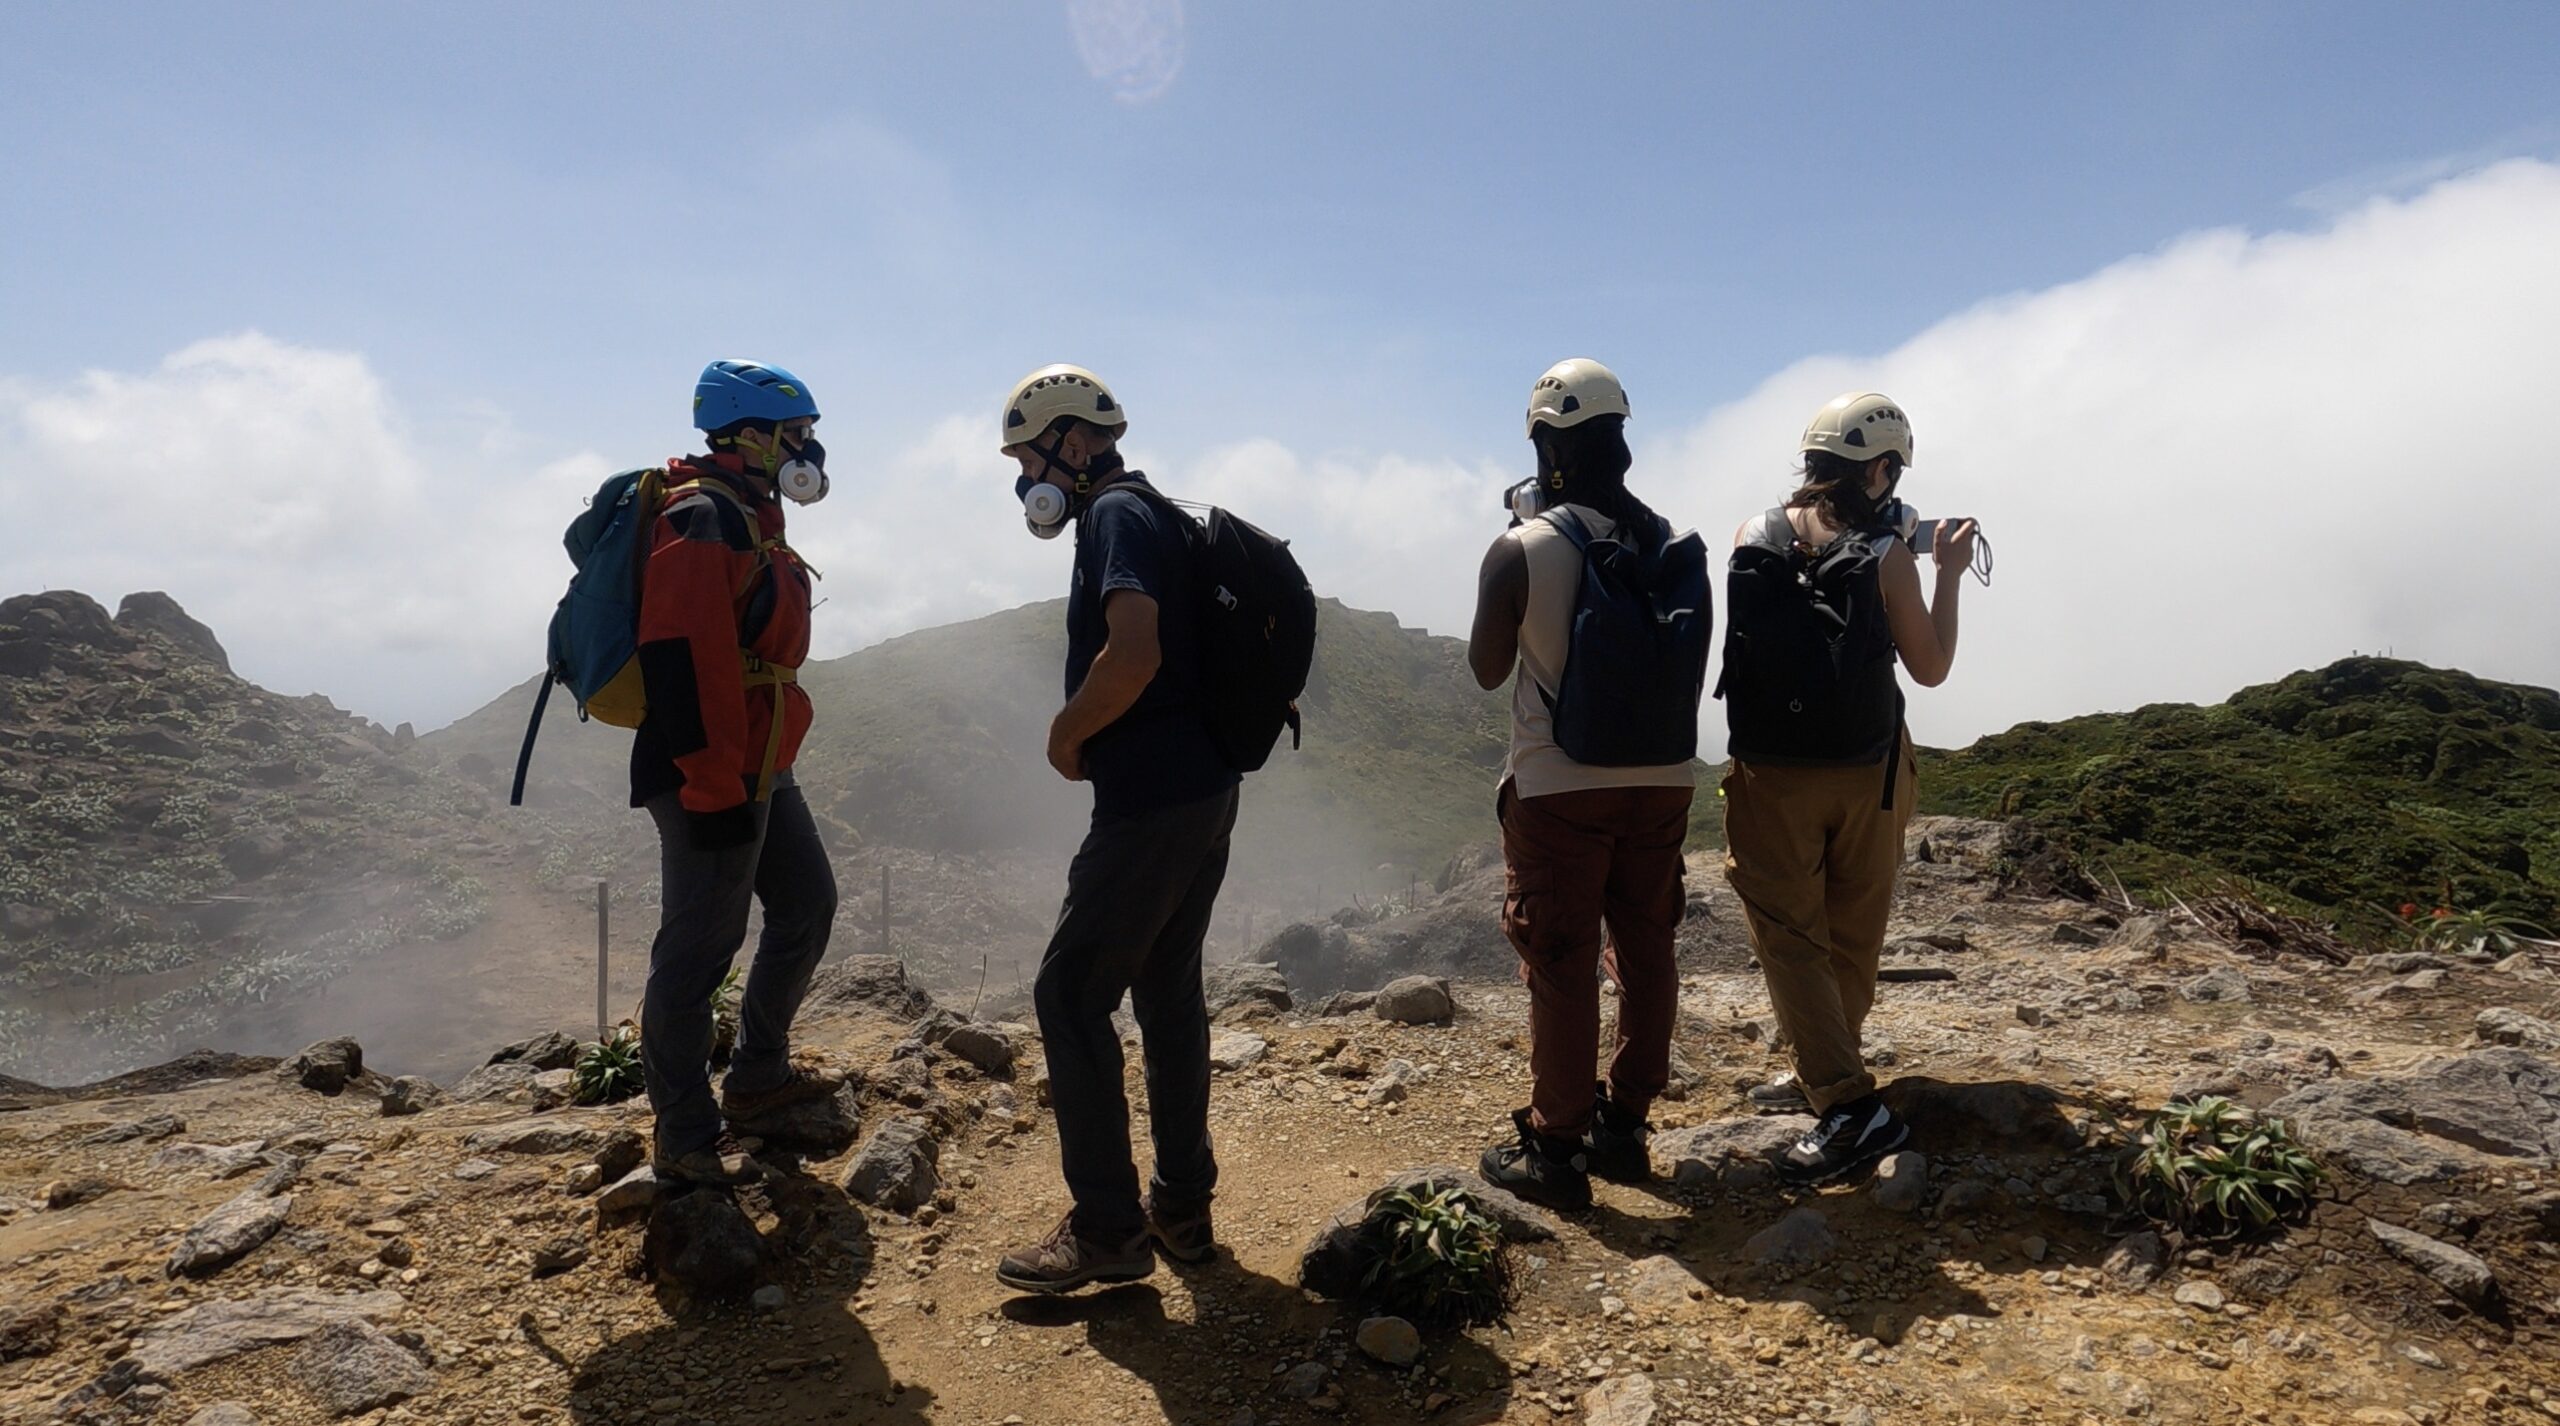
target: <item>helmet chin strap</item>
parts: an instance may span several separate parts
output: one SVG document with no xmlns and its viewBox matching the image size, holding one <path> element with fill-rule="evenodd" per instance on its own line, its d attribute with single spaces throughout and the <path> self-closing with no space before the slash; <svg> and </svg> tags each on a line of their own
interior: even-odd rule
<svg viewBox="0 0 2560 1426">
<path fill-rule="evenodd" d="M 1064 432 L 1052 436 L 1045 446 L 1036 441 L 1026 443 L 1043 460 L 1043 478 L 1050 469 L 1062 471 L 1073 477 L 1074 494 L 1080 498 L 1089 496 L 1098 474 L 1106 476 L 1121 466 L 1116 450 L 1099 453 L 1080 467 L 1063 458 Z"/>
</svg>

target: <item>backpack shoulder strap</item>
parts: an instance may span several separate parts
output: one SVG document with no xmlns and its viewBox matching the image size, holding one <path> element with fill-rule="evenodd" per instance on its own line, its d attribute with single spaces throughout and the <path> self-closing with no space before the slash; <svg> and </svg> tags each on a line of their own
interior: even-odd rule
<svg viewBox="0 0 2560 1426">
<path fill-rule="evenodd" d="M 1588 556 L 1593 537 L 1588 528 L 1578 515 L 1569 509 L 1560 506 L 1540 513 L 1536 518 L 1546 523 L 1567 539 L 1579 553 Z"/>
</svg>

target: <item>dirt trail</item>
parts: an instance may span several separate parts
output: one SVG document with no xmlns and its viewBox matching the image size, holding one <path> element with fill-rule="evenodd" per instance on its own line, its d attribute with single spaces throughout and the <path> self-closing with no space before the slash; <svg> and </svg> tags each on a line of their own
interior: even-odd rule
<svg viewBox="0 0 2560 1426">
<path fill-rule="evenodd" d="M 2261 1102 L 2302 1084 L 2374 1082 L 2464 1049 L 2485 1007 L 2556 1018 L 2549 973 L 2457 962 L 2417 989 L 2383 967 L 2250 959 L 2167 926 L 2098 924 L 2086 906 L 1993 900 L 1980 867 L 1955 843 L 1916 866 L 1897 930 L 1961 933 L 1966 949 L 1910 948 L 1891 963 L 1954 970 L 1955 979 L 1888 985 L 1869 1036 L 1913 1105 L 1935 1206 L 1917 1214 L 1886 1207 L 1872 1183 L 1801 1194 L 1680 1168 L 1688 1132 L 1743 1116 L 1738 1087 L 1773 1070 L 1766 997 L 1747 968 L 1696 969 L 1684 982 L 1679 1052 L 1691 1072 L 1683 1098 L 1656 1106 L 1656 1183 L 1600 1187 L 1598 1208 L 1523 1251 L 1524 1295 L 1504 1327 L 1432 1334 L 1412 1372 L 1374 1366 L 1350 1342 L 1364 1312 L 1298 1290 L 1298 1255 L 1327 1213 L 1408 1166 L 1472 1162 L 1527 1094 L 1525 998 L 1515 985 L 1464 983 L 1450 1027 L 1230 1011 L 1228 1027 L 1267 1041 L 1261 1061 L 1217 1076 L 1220 1261 L 1061 1301 L 1017 1298 L 989 1275 L 998 1255 L 1045 1232 L 1065 1205 L 1029 1045 L 1014 1085 L 937 1055 L 927 1089 L 890 1071 L 906 1023 L 855 1006 L 825 1009 L 807 1027 L 808 1046 L 867 1073 L 866 1127 L 927 1101 L 949 1105 L 937 1200 L 913 1217 L 864 1208 L 836 1189 L 841 1159 L 746 1200 L 783 1254 L 769 1274 L 779 1307 L 666 1306 L 634 1274 L 641 1235 L 566 1186 L 585 1151 L 509 1153 L 465 1143 L 473 1131 L 526 1117 L 523 1106 L 461 1103 L 388 1119 L 364 1096 L 319 1097 L 271 1075 L 0 1115 L 0 1345 L 15 1312 L 56 1310 L 48 1351 L 0 1362 L 0 1420 L 171 1421 L 234 1400 L 270 1424 L 330 1420 L 280 1344 L 163 1375 L 117 1375 L 190 1307 L 292 1287 L 395 1293 L 391 1329 L 431 1365 L 422 1394 L 364 1418 L 382 1422 L 1379 1423 L 1399 1422 L 1824 1423 L 2111 1420 L 2426 1423 L 2560 1418 L 2560 1361 L 2548 1150 L 2503 1154 L 2447 1179 L 2398 1186 L 2345 1173 L 2309 1223 L 2257 1248 L 2175 1243 L 2150 1283 L 2106 1266 L 2129 1227 L 2099 1201 L 2114 1135 L 2178 1089 L 2214 1083 Z M 149 1166 L 179 1141 L 272 1143 L 303 1159 L 286 1227 L 240 1261 L 201 1281 L 161 1273 L 176 1237 L 254 1180 Z M 2458 1244 L 2496 1274 L 2496 1306 L 2474 1311 L 2377 1243 L 2368 1216 Z M 1764 1263 L 1752 1240 L 1799 1206 L 1821 1213 L 1835 1249 L 1797 1267 Z M 87 1136 L 159 1114 L 185 1121 L 172 1138 L 97 1145 Z M 627 1107 L 546 1111 L 538 1124 L 646 1127 Z M 95 1174 L 118 1186 L 73 1207 L 42 1209 L 48 1187 Z M 1366 1089 L 1397 1058 L 1417 1069 L 1406 1100 L 1371 1106 Z M 589 1251 L 571 1270 L 536 1278 L 531 1254 L 558 1239 Z M 1699 877 L 1707 917 L 1734 915 L 1719 886 Z"/>
</svg>

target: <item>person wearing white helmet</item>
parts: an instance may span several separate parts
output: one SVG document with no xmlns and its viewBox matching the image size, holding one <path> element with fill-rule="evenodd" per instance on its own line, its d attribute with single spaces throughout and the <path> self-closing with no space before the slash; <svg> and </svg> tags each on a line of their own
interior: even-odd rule
<svg viewBox="0 0 2560 1426">
<path fill-rule="evenodd" d="M 1101 378 L 1079 367 L 1053 364 L 1017 381 L 1003 406 L 1001 451 L 1020 465 L 1016 488 L 1031 533 L 1050 539 L 1073 527 L 1075 548 L 1067 614 L 1066 701 L 1049 728 L 1048 760 L 1061 776 L 1093 786 L 1094 815 L 1070 868 L 1067 894 L 1034 989 L 1071 1208 L 1048 1237 L 1002 1258 L 995 1275 L 1009 1287 L 1047 1294 L 1148 1276 L 1159 1249 L 1183 1262 L 1204 1262 L 1216 1252 L 1209 1207 L 1218 1174 L 1209 1134 L 1209 1024 L 1203 996 L 1203 950 L 1237 817 L 1239 777 L 1215 745 L 1203 716 L 1201 629 L 1188 589 L 1195 557 L 1185 515 L 1124 464 L 1118 449 L 1127 416 Z M 1126 995 L 1140 1024 L 1154 1153 L 1153 1179 L 1142 1197 L 1134 1165 L 1120 1036 L 1111 1016 Z"/>
<path fill-rule="evenodd" d="M 1895 663 L 1925 688 L 1944 682 L 1956 652 L 1960 579 L 1972 562 L 1978 533 L 1969 520 L 1928 527 L 1936 570 L 1934 598 L 1924 598 L 1909 520 L 1893 496 L 1915 453 L 1910 421 L 1900 405 L 1878 392 L 1850 392 L 1819 409 L 1801 436 L 1802 480 L 1788 499 L 1738 530 L 1728 580 L 1725 665 L 1717 693 L 1728 709 L 1731 765 L 1724 783 L 1727 877 L 1740 899 L 1794 1070 L 1748 1093 L 1755 1108 L 1816 1114 L 1815 1128 L 1780 1156 L 1781 1177 L 1801 1185 L 1841 1179 L 1865 1168 L 1907 1141 L 1910 1127 L 1886 1106 L 1864 1062 L 1861 1043 L 1918 780 Z"/>
<path fill-rule="evenodd" d="M 1666 1086 L 1677 999 L 1675 936 L 1685 903 L 1682 858 L 1695 786 L 1691 763 L 1707 647 L 1706 556 L 1695 534 L 1675 541 L 1669 524 L 1626 489 L 1628 398 L 1613 371 L 1594 360 L 1560 361 L 1533 384 L 1526 422 L 1538 472 L 1509 493 L 1514 526 L 1494 540 L 1483 561 L 1467 656 L 1477 681 L 1488 690 L 1512 679 L 1510 748 L 1496 794 L 1508 886 L 1501 919 L 1531 993 L 1532 1103 L 1513 1114 L 1516 1142 L 1487 1150 L 1480 1166 L 1488 1180 L 1523 1197 L 1571 1211 L 1591 1204 L 1590 1174 L 1636 1183 L 1649 1177 L 1647 1108 Z M 1643 617 L 1643 656 L 1634 667 L 1609 664 L 1584 636 L 1595 627 L 1584 604 L 1586 549 L 1624 548 L 1643 566 L 1686 575 L 1694 592 L 1677 602 L 1687 653 L 1660 650 L 1652 615 Z M 1603 677 L 1608 737 L 1576 733 L 1572 687 Z M 1599 977 L 1604 970 L 1621 991 L 1606 1079 L 1593 1080 L 1600 1043 Z M 1646 721 L 1659 725 L 1643 747 L 1608 746 Z M 1646 683 L 1662 683 L 1669 696 L 1645 698 Z"/>
</svg>

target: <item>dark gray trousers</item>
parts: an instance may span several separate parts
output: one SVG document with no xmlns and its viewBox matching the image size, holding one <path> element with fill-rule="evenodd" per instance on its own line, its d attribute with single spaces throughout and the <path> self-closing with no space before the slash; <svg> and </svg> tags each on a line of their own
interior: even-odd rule
<svg viewBox="0 0 2560 1426">
<path fill-rule="evenodd" d="M 741 1087 L 769 1087 L 787 1075 L 789 1030 L 828 942 L 838 902 L 834 875 L 801 789 L 785 780 L 762 810 L 758 841 L 712 852 L 693 847 L 678 793 L 668 792 L 646 803 L 660 835 L 662 911 L 643 1002 L 642 1064 L 660 1152 L 674 1158 L 712 1144 L 722 1125 L 708 1072 L 714 1036 L 713 997 L 744 941 L 751 895 L 764 909 L 762 932 L 742 988 L 739 1032 L 728 1074 Z"/>
<path fill-rule="evenodd" d="M 1035 1003 L 1046 1052 L 1063 1165 L 1079 1232 L 1098 1238 L 1125 1238 L 1144 1226 L 1123 1081 L 1125 1056 L 1111 1015 L 1127 994 L 1140 1028 L 1155 1159 L 1152 1187 L 1164 1199 L 1194 1203 L 1207 1200 L 1218 1178 L 1209 1132 L 1209 1027 L 1202 986 L 1203 945 L 1226 869 L 1239 796 L 1232 788 L 1204 801 L 1127 816 L 1095 819 L 1070 868 L 1068 894 L 1036 979 Z"/>
</svg>

